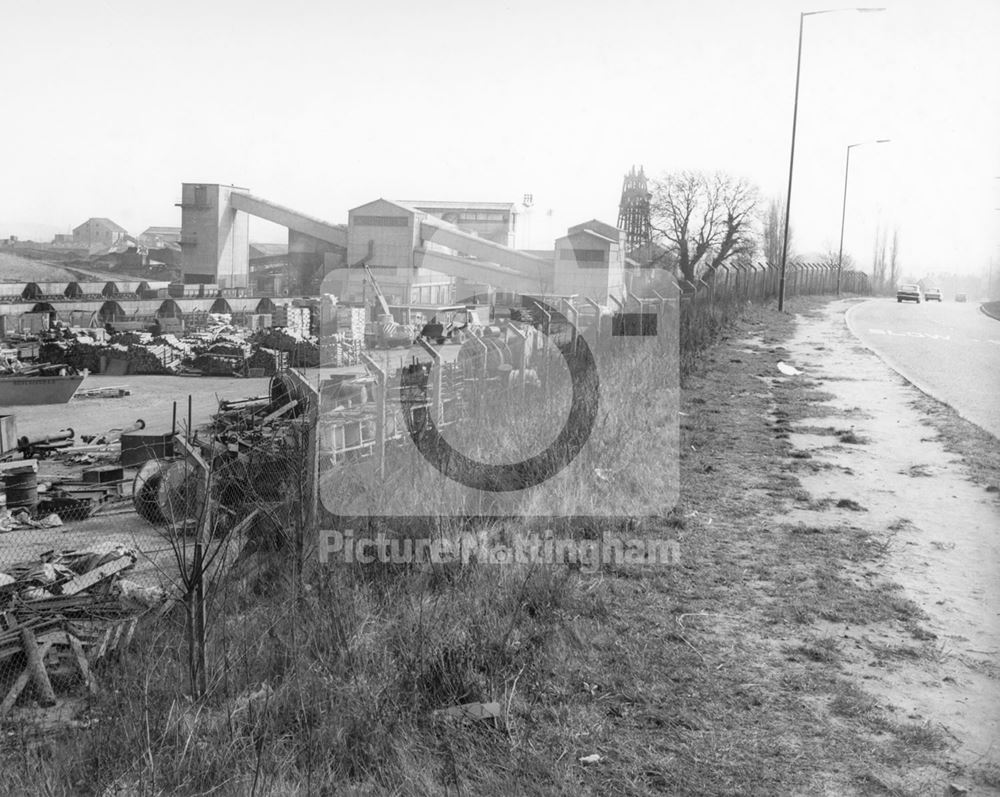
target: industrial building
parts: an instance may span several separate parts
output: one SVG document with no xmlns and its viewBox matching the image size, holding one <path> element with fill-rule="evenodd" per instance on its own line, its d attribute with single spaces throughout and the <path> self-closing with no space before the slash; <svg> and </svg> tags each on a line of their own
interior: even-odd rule
<svg viewBox="0 0 1000 797">
<path fill-rule="evenodd" d="M 73 241 L 74 245 L 92 252 L 111 248 L 125 243 L 128 234 L 126 230 L 108 218 L 98 217 L 92 217 L 73 229 Z"/>
<path fill-rule="evenodd" d="M 303 284 L 298 269 L 294 269 L 287 244 L 261 243 L 251 243 L 249 252 L 250 290 L 254 295 L 265 296 L 283 296 L 295 294 L 299 295 L 308 293 L 308 286 Z"/>
<path fill-rule="evenodd" d="M 186 183 L 182 185 L 182 228 L 181 237 L 183 282 L 188 283 L 212 283 L 224 288 L 250 288 L 248 224 L 251 215 L 285 227 L 289 230 L 288 249 L 291 266 L 299 282 L 308 286 L 310 274 L 318 274 L 327 256 L 340 257 L 346 252 L 347 231 L 345 225 L 336 225 L 252 195 L 244 188 L 216 184 Z"/>
<path fill-rule="evenodd" d="M 223 290 L 239 289 L 276 295 L 285 291 L 300 293 L 333 293 L 342 302 L 364 302 L 367 296 L 362 262 L 370 268 L 390 303 L 430 305 L 459 302 L 494 291 L 586 296 L 602 304 L 625 295 L 625 248 L 622 235 L 615 226 L 595 220 L 572 227 L 546 256 L 515 249 L 517 217 L 514 203 L 375 200 L 349 210 L 347 225 L 328 222 L 250 194 L 248 189 L 217 184 L 185 183 L 182 187 L 182 218 L 183 282 L 218 285 Z M 262 218 L 288 228 L 288 254 L 274 264 L 260 263 L 251 275 L 248 236 L 249 216 Z"/>
<path fill-rule="evenodd" d="M 511 248 L 516 247 L 517 219 L 517 211 L 514 203 L 481 202 L 462 202 L 397 200 L 399 204 L 409 207 L 436 217 L 453 225 L 464 231 Z"/>
<path fill-rule="evenodd" d="M 7 283 L 0 285 L 0 313 L 7 328 L 15 328 L 17 318 L 46 314 L 53 320 L 86 325 L 146 319 L 182 318 L 191 313 L 235 313 L 265 315 L 301 296 L 332 294 L 338 303 L 371 306 L 375 297 L 373 278 L 393 313 L 460 304 L 493 304 L 498 293 L 582 298 L 607 308 L 626 298 L 630 261 L 626 258 L 625 232 L 596 218 L 573 226 L 546 251 L 516 249 L 517 215 L 514 203 L 374 200 L 349 210 L 346 224 L 331 223 L 251 194 L 247 188 L 205 183 L 186 183 L 182 185 L 181 228 L 150 227 L 141 236 L 146 247 L 158 243 L 169 249 L 180 243 L 183 279 L 180 283 L 137 281 L 45 283 Z M 92 218 L 74 230 L 74 237 L 99 250 L 125 244 L 125 230 L 108 219 Z M 287 228 L 288 244 L 249 244 L 249 217 L 254 216 Z"/>
<path fill-rule="evenodd" d="M 179 245 L 181 236 L 181 227 L 153 226 L 148 228 L 139 235 L 137 239 L 137 243 L 148 250 L 151 249 L 162 249 L 170 245 Z"/>
</svg>

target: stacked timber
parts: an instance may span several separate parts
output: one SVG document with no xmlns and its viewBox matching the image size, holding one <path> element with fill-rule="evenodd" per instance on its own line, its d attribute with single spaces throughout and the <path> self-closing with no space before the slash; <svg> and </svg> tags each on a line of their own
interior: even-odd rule
<svg viewBox="0 0 1000 797">
<path fill-rule="evenodd" d="M 257 334 L 252 339 L 255 345 L 288 353 L 290 367 L 317 367 L 320 362 L 319 344 L 313 338 L 292 334 L 286 329 L 269 329 Z"/>
<path fill-rule="evenodd" d="M 247 374 L 254 376 L 273 376 L 287 370 L 288 364 L 288 352 L 258 346 L 246 360 Z"/>
<path fill-rule="evenodd" d="M 360 364 L 360 356 L 363 346 L 363 339 L 351 339 L 341 334 L 325 337 L 322 342 L 323 365 L 327 367 L 338 367 L 352 366 Z"/>
<path fill-rule="evenodd" d="M 274 326 L 286 329 L 293 334 L 303 337 L 309 336 L 312 329 L 312 309 L 308 307 L 287 305 L 277 307 L 272 317 Z"/>
</svg>

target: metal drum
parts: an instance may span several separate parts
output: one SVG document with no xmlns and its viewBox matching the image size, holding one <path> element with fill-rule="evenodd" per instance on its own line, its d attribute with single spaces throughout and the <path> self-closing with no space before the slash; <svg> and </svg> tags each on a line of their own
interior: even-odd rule
<svg viewBox="0 0 1000 797">
<path fill-rule="evenodd" d="M 25 468 L 9 469 L 5 474 L 4 479 L 6 498 L 6 506 L 8 510 L 26 509 L 30 512 L 34 510 L 38 503 L 37 488 L 37 474 L 34 468 L 26 467 Z"/>
</svg>

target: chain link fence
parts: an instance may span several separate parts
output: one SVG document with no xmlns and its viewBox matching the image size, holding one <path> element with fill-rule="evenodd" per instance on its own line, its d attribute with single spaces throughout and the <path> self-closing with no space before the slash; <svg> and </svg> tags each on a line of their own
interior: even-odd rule
<svg viewBox="0 0 1000 797">
<path fill-rule="evenodd" d="M 653 297 L 659 300 L 671 295 L 679 295 L 680 307 L 679 344 L 682 374 L 688 372 L 698 363 L 700 352 L 715 339 L 720 331 L 749 304 L 761 305 L 778 298 L 781 286 L 780 268 L 772 264 L 725 264 L 693 281 L 677 280 L 665 272 L 651 273 L 633 282 L 633 292 L 640 297 Z M 869 275 L 855 270 L 840 270 L 836 264 L 796 263 L 786 264 L 784 297 L 841 293 L 871 296 L 872 286 Z"/>
<path fill-rule="evenodd" d="M 208 688 L 204 660 L 207 620 L 218 612 L 212 601 L 229 592 L 217 589 L 223 574 L 233 572 L 242 557 L 259 550 L 296 548 L 285 537 L 306 521 L 295 517 L 296 508 L 311 506 L 303 491 L 312 492 L 302 458 L 311 441 L 311 426 L 297 404 L 262 398 L 220 403 L 220 411 L 203 427 L 143 438 L 145 451 L 124 443 L 120 431 L 104 439 L 78 440 L 71 429 L 33 438 L 17 435 L 12 416 L 2 416 L 4 434 L 0 457 L 4 502 L 0 506 L 0 723 L 17 713 L 30 719 L 32 707 L 47 708 L 64 698 L 97 691 L 98 673 L 111 660 L 125 655 L 141 619 L 146 626 L 179 622 L 192 656 L 186 681 L 191 693 L 204 694 Z"/>
<path fill-rule="evenodd" d="M 170 436 L 168 448 L 123 467 L 120 440 L 94 441 L 80 462 L 60 455 L 60 440 L 42 440 L 20 452 L 18 439 L 4 439 L 0 455 L 8 502 L 0 515 L 0 722 L 26 736 L 31 711 L 67 698 L 101 694 L 102 722 L 91 727 L 91 755 L 110 794 L 140 793 L 152 783 L 185 783 L 189 772 L 265 760 L 277 789 L 283 772 L 322 773 L 356 760 L 359 767 L 394 755 L 389 725 L 368 706 L 384 706 L 388 687 L 440 705 L 462 694 L 478 694 L 474 676 L 481 666 L 508 680 L 532 664 L 509 646 L 506 632 L 494 639 L 476 622 L 494 614 L 498 630 L 512 626 L 525 600 L 556 608 L 566 596 L 558 573 L 469 568 L 460 576 L 403 567 L 341 568 L 315 574 L 321 462 L 351 461 L 354 449 L 387 445 L 386 418 L 376 432 L 348 401 L 339 438 L 327 418 L 320 420 L 318 377 L 293 370 L 273 379 L 269 396 L 221 402 L 211 421 Z M 611 337 L 651 313 L 677 333 L 681 372 L 690 367 L 723 326 L 749 303 L 762 304 L 777 296 L 779 276 L 774 266 L 726 266 L 693 284 L 668 278 L 639 280 L 607 329 Z M 836 267 L 796 263 L 787 269 L 785 296 L 831 293 L 837 288 Z M 454 386 L 446 379 L 429 393 L 440 421 L 448 422 Z M 593 303 L 579 302 L 563 311 L 579 327 L 603 323 Z M 846 271 L 840 277 L 843 292 L 869 293 L 867 275 Z M 424 587 L 431 583 L 455 600 L 425 605 Z M 473 679 L 460 689 L 446 679 L 424 682 L 439 667 L 450 677 Z M 529 388 L 523 370 L 506 384 L 511 397 Z M 440 639 L 419 628 L 427 616 L 447 631 Z M 284 740 L 254 754 L 259 732 Z M 155 743 L 143 738 L 139 718 L 159 734 Z M 548 607 L 534 618 L 542 639 Z M 358 750 L 349 744 L 353 734 L 373 747 Z M 191 738 L 218 742 L 189 749 Z M 330 723 L 317 709 L 345 718 Z"/>
</svg>

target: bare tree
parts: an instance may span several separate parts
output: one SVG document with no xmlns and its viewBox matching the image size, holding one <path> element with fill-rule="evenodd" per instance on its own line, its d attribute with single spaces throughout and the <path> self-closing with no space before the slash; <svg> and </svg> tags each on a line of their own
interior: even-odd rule
<svg viewBox="0 0 1000 797">
<path fill-rule="evenodd" d="M 652 228 L 667 249 L 673 254 L 682 277 L 692 283 L 705 270 L 712 272 L 729 260 L 754 251 L 753 231 L 759 191 L 750 182 L 720 172 L 710 173 L 682 171 L 668 174 L 653 183 L 651 208 Z"/>
<path fill-rule="evenodd" d="M 849 271 L 855 268 L 855 263 L 853 257 L 848 253 L 844 253 L 841 258 L 838 251 L 828 248 L 821 258 L 820 263 L 831 268 L 836 268 L 839 264 L 844 271 Z"/>
<path fill-rule="evenodd" d="M 762 245 L 764 257 L 767 263 L 775 266 L 780 265 L 782 254 L 785 218 L 785 206 L 784 199 L 780 197 L 772 197 L 768 204 L 762 220 L 763 224 Z M 792 231 L 789 229 L 789 245 L 792 239 Z"/>
<path fill-rule="evenodd" d="M 893 287 L 898 283 L 900 267 L 899 258 L 899 236 L 898 227 L 894 227 L 889 257 L 889 286 Z"/>
<path fill-rule="evenodd" d="M 879 223 L 876 227 L 873 243 L 873 258 L 872 277 L 874 286 L 877 290 L 884 289 L 886 282 L 886 231 Z"/>
<path fill-rule="evenodd" d="M 717 187 L 722 220 L 722 232 L 712 251 L 712 255 L 709 267 L 713 272 L 721 265 L 731 258 L 751 258 L 757 250 L 757 241 L 753 231 L 759 199 L 758 189 L 752 184 L 742 179 L 718 173 L 714 179 Z"/>
</svg>

